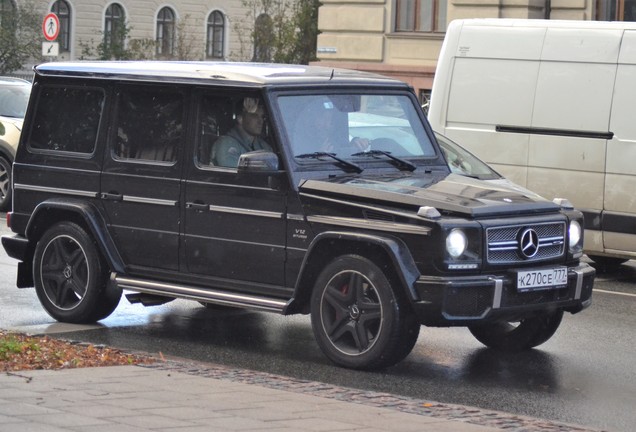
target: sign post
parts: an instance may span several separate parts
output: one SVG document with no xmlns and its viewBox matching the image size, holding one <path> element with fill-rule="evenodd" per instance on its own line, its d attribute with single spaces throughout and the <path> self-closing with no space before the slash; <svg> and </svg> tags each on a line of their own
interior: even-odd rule
<svg viewBox="0 0 636 432">
<path fill-rule="evenodd" d="M 59 19 L 56 14 L 50 13 L 45 16 L 42 24 L 42 28 L 44 36 L 47 41 L 42 43 L 42 55 L 48 57 L 57 57 L 59 54 L 59 44 L 55 41 L 59 35 L 60 27 Z"/>
</svg>

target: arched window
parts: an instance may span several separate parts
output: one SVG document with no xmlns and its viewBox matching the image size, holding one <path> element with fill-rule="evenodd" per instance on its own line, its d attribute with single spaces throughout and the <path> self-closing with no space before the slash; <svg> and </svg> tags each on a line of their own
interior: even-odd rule
<svg viewBox="0 0 636 432">
<path fill-rule="evenodd" d="M 219 59 L 224 58 L 224 44 L 225 22 L 224 15 L 219 11 L 214 11 L 208 16 L 207 27 L 206 50 L 206 58 Z"/>
<path fill-rule="evenodd" d="M 175 37 L 175 13 L 170 7 L 164 7 L 159 12 L 157 16 L 156 29 L 156 55 L 167 57 L 174 55 Z"/>
<path fill-rule="evenodd" d="M 256 18 L 254 36 L 254 55 L 252 61 L 257 62 L 271 62 L 272 58 L 271 54 L 274 36 L 273 29 L 273 22 L 271 17 L 267 14 L 261 14 Z"/>
<path fill-rule="evenodd" d="M 125 36 L 125 16 L 123 8 L 119 3 L 113 3 L 106 8 L 104 28 L 104 43 L 107 48 L 123 47 Z"/>
<path fill-rule="evenodd" d="M 57 41 L 59 41 L 60 51 L 70 51 L 70 37 L 71 11 L 67 1 L 63 0 L 57 0 L 52 6 L 51 11 L 57 15 L 59 20 L 60 25 L 60 29 L 59 34 Z"/>
</svg>

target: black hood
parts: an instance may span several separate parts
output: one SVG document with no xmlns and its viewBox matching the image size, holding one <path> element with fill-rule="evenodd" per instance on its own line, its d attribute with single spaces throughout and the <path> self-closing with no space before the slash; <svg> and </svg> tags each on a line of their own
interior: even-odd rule
<svg viewBox="0 0 636 432">
<path fill-rule="evenodd" d="M 387 206 L 412 207 L 415 212 L 421 206 L 432 206 L 442 213 L 476 218 L 525 213 L 549 213 L 559 211 L 559 206 L 540 197 L 527 195 L 517 191 L 503 187 L 499 188 L 483 181 L 459 175 L 442 173 L 421 175 L 411 174 L 392 176 L 339 177 L 327 180 L 307 180 L 300 183 L 299 187 L 300 193 L 357 202 Z"/>
</svg>

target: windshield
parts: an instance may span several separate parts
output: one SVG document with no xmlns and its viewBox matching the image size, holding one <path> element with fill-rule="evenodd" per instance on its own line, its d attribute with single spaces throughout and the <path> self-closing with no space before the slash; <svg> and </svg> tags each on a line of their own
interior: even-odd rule
<svg viewBox="0 0 636 432">
<path fill-rule="evenodd" d="M 291 145 L 293 156 L 300 165 L 318 162 L 335 162 L 326 153 L 344 160 L 353 160 L 357 163 L 372 160 L 393 161 L 385 156 L 381 157 L 384 152 L 396 158 L 418 158 L 435 156 L 435 150 L 426 133 L 424 126 L 412 101 L 407 95 L 353 94 L 331 95 L 285 95 L 278 98 L 279 107 L 282 114 L 283 127 Z"/>
<path fill-rule="evenodd" d="M 447 160 L 450 169 L 454 173 L 484 180 L 492 180 L 501 178 L 502 177 L 485 163 L 459 145 L 443 135 L 436 133 L 435 135 L 439 145 Z"/>
<path fill-rule="evenodd" d="M 0 116 L 19 118 L 24 118 L 29 98 L 30 90 L 31 86 L 28 84 L 21 85 L 11 84 L 6 85 L 0 83 Z"/>
</svg>

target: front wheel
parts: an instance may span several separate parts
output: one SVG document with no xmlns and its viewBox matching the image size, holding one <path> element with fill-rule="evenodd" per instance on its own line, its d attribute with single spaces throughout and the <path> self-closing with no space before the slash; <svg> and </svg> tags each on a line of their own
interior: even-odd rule
<svg viewBox="0 0 636 432">
<path fill-rule="evenodd" d="M 1 156 L 0 157 L 0 211 L 4 212 L 9 210 L 11 205 L 11 198 L 12 194 L 11 185 L 11 169 L 12 167 L 10 161 Z"/>
<path fill-rule="evenodd" d="M 104 318 L 111 314 L 118 304 L 121 297 L 121 290 L 108 285 L 108 270 L 95 244 L 87 233 L 79 225 L 69 222 L 62 222 L 47 230 L 36 246 L 34 258 L 34 280 L 37 295 L 42 305 L 49 314 L 58 321 L 73 323 L 91 323 Z"/>
<path fill-rule="evenodd" d="M 353 255 L 346 255 L 336 259 L 326 266 L 317 279 L 311 296 L 311 315 L 312 327 L 318 344 L 326 356 L 336 364 L 349 368 L 370 370 L 383 368 L 396 364 L 409 354 L 416 342 L 420 327 L 403 296 L 395 292 L 386 276 L 379 267 L 364 257 Z"/>
<path fill-rule="evenodd" d="M 560 325 L 563 315 L 563 310 L 552 312 L 547 312 L 531 317 L 525 318 L 517 322 L 509 322 L 503 321 L 472 326 L 468 328 L 475 338 L 488 347 L 510 352 L 517 352 L 533 348 L 549 340 L 554 334 Z"/>
</svg>

